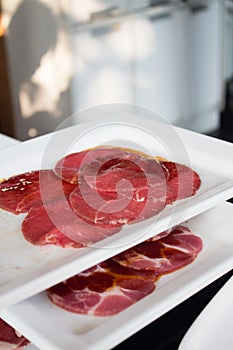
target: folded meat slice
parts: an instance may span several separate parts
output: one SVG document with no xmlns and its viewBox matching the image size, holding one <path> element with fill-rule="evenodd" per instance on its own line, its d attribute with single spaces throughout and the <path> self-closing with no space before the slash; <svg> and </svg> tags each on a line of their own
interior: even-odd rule
<svg viewBox="0 0 233 350">
<path fill-rule="evenodd" d="M 67 181 L 62 181 L 54 174 L 52 170 L 48 170 L 46 171 L 40 171 L 39 180 L 39 189 L 23 199 L 20 203 L 18 207 L 21 212 L 27 212 L 33 206 L 40 204 L 45 203 L 56 200 L 60 198 L 64 198 L 68 195 L 74 190 L 76 186 L 66 182 Z"/>
<path fill-rule="evenodd" d="M 132 268 L 139 271 L 143 270 L 152 271 L 157 275 L 161 275 L 173 272 L 185 266 L 194 261 L 198 254 L 202 249 L 203 244 L 201 238 L 193 233 L 189 228 L 180 225 L 173 228 L 171 232 L 167 231 L 170 234 L 168 234 L 158 240 L 156 236 L 129 249 L 119 254 L 112 259 L 123 266 Z"/>
<path fill-rule="evenodd" d="M 78 216 L 85 220 L 98 226 L 107 227 L 115 227 L 140 221 L 157 214 L 165 207 L 166 197 L 166 181 L 167 171 L 155 160 L 134 153 L 130 154 L 124 153 L 125 158 L 121 158 L 110 156 L 105 156 L 99 157 L 85 166 L 79 173 L 79 184 L 70 196 L 71 206 Z"/>
<path fill-rule="evenodd" d="M 39 204 L 45 202 L 67 195 L 76 187 L 68 183 L 60 180 L 57 176 L 55 176 L 52 170 L 36 170 L 13 176 L 0 183 L 0 208 L 14 213 L 15 214 L 26 213 L 31 207 Z"/>
<path fill-rule="evenodd" d="M 100 156 L 79 168 L 79 183 L 76 189 L 71 193 L 70 198 L 71 206 L 78 216 L 90 223 L 103 227 L 114 227 L 141 221 L 152 216 L 156 215 L 164 209 L 165 205 L 170 204 L 179 199 L 190 197 L 195 194 L 199 187 L 201 182 L 198 174 L 188 167 L 184 165 L 171 162 L 161 161 L 135 153 L 122 152 L 122 156 L 116 153 Z"/>
<path fill-rule="evenodd" d="M 50 288 L 47 292 L 50 299 L 55 305 L 64 309 L 75 313 L 100 316 L 108 316 L 113 315 L 123 310 L 152 292 L 155 288 L 154 282 L 156 279 L 155 275 L 146 271 L 142 272 L 123 267 L 111 260 L 108 260 L 97 265 L 90 269 L 78 274 L 71 278 Z"/>
<path fill-rule="evenodd" d="M 0 183 L 0 208 L 17 214 L 21 212 L 18 208 L 20 202 L 35 191 L 38 191 L 39 185 L 39 171 L 31 171 L 25 173 L 13 176 L 5 180 Z"/>
<path fill-rule="evenodd" d="M 163 183 L 158 182 L 152 187 L 140 189 L 136 189 L 129 187 L 127 192 L 125 188 L 123 192 L 99 192 L 94 189 L 92 189 L 85 183 L 77 187 L 69 196 L 71 207 L 78 216 L 85 221 L 97 227 L 119 227 L 126 224 L 130 224 L 141 221 L 145 219 L 158 214 L 164 209 L 166 200 L 166 193 L 163 186 Z"/>
<path fill-rule="evenodd" d="M 187 265 L 193 261 L 202 248 L 202 240 L 187 228 L 181 225 L 176 227 L 171 231 L 166 231 L 122 253 L 68 279 L 52 287 L 47 291 L 49 299 L 57 306 L 68 311 L 81 314 L 101 316 L 108 316 L 116 314 L 144 297 L 154 291 L 155 287 L 155 282 L 163 275 L 169 273 Z"/>
<path fill-rule="evenodd" d="M 130 157 L 137 157 L 136 153 L 124 150 L 123 149 L 109 146 L 102 146 L 104 147 L 99 147 L 70 154 L 66 156 L 59 160 L 55 166 L 54 171 L 57 176 L 64 180 L 73 184 L 77 184 L 79 177 L 79 173 L 82 168 L 97 158 L 102 157 L 109 156 L 114 158 L 117 157 L 125 158 Z"/>
<path fill-rule="evenodd" d="M 182 164 L 161 160 L 142 154 L 133 150 L 127 150 L 115 147 L 107 146 L 101 147 L 74 153 L 66 156 L 58 161 L 55 167 L 54 172 L 61 178 L 76 185 L 82 177 L 91 188 L 103 192 L 112 192 L 117 191 L 116 186 L 120 179 L 128 179 L 134 187 L 141 188 L 145 187 L 145 176 L 149 182 L 155 177 L 148 174 L 150 174 L 158 176 L 158 164 L 160 164 L 161 169 L 160 173 L 164 176 L 167 182 L 167 204 L 171 204 L 176 200 L 189 197 L 195 194 L 199 188 L 201 183 L 200 179 L 197 173 L 190 168 Z"/>
<path fill-rule="evenodd" d="M 121 192 L 127 191 L 129 186 L 132 186 L 134 190 L 138 190 L 147 189 L 159 183 L 165 187 L 168 174 L 167 170 L 164 166 L 154 159 L 135 154 L 129 155 L 126 152 L 125 158 L 114 157 L 112 156 L 99 157 L 85 166 L 80 171 L 80 177 L 83 178 L 90 188 L 94 189 L 100 192 L 118 192 L 119 184 Z"/>
<path fill-rule="evenodd" d="M 25 348 L 29 343 L 29 342 L 25 337 L 21 335 L 13 328 L 2 319 L 0 317 L 0 349 L 7 350 L 19 350 Z"/>
<path fill-rule="evenodd" d="M 161 162 L 162 166 L 167 169 L 167 197 L 166 204 L 171 204 L 177 200 L 187 198 L 195 195 L 196 191 L 200 188 L 201 182 L 199 175 L 189 167 L 179 163 L 164 161 L 166 162 Z"/>
<path fill-rule="evenodd" d="M 70 207 L 69 202 L 67 198 L 62 198 L 43 205 L 38 205 L 31 208 L 22 223 L 21 229 L 25 239 L 33 245 L 42 245 L 51 244 L 66 248 L 72 247 L 74 248 L 78 248 L 92 244 L 109 236 L 119 231 L 119 229 L 99 228 L 89 224 L 77 217 Z"/>
</svg>

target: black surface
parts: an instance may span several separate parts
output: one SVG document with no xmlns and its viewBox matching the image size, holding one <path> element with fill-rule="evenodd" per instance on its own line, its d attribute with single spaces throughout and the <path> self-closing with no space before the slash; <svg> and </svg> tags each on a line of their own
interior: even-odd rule
<svg viewBox="0 0 233 350">
<path fill-rule="evenodd" d="M 226 92 L 225 107 L 223 111 L 221 112 L 220 117 L 220 129 L 215 131 L 209 135 L 229 142 L 233 142 L 233 78 L 227 82 L 226 85 Z"/>
<path fill-rule="evenodd" d="M 135 350 L 139 349 L 156 350 L 177 350 L 182 339 L 185 334 L 196 318 L 214 296 L 233 274 L 233 270 L 232 270 L 178 306 L 143 329 L 133 336 L 114 348 L 114 350 Z M 220 116 L 221 125 L 219 130 L 215 131 L 209 135 L 233 143 L 233 79 L 227 83 L 226 92 L 226 100 L 225 107 Z M 233 198 L 228 201 L 233 202 Z"/>
</svg>

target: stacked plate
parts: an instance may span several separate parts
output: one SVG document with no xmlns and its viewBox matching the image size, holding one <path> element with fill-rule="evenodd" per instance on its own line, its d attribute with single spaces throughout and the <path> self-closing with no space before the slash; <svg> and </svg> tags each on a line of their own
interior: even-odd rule
<svg viewBox="0 0 233 350">
<path fill-rule="evenodd" d="M 225 201 L 233 196 L 233 145 L 219 140 L 185 130 L 173 127 L 180 143 L 184 145 L 185 152 L 179 153 L 180 146 L 176 149 L 176 142 L 173 146 L 176 161 L 191 166 L 201 176 L 202 184 L 197 194 L 190 199 L 181 201 L 173 208 L 165 209 L 152 231 L 148 229 L 153 222 L 153 218 L 134 225 L 127 226 L 120 232 L 95 244 L 95 246 L 76 250 L 71 248 L 65 249 L 50 246 L 42 247 L 32 246 L 21 237 L 20 228 L 24 215 L 15 216 L 0 209 L 0 282 L 0 316 L 31 341 L 37 347 L 42 350 L 109 349 L 115 346 L 156 319 L 233 268 L 233 236 L 231 232 L 233 224 L 233 206 Z M 202 238 L 205 247 L 194 262 L 184 268 L 162 278 L 156 284 L 156 290 L 145 298 L 116 315 L 107 317 L 98 317 L 73 314 L 56 307 L 48 300 L 45 290 L 50 287 L 78 273 L 179 223 L 183 223 Z M 139 131 L 138 122 L 114 124 L 109 122 L 101 125 L 93 121 L 61 130 L 51 134 L 4 149 L 0 152 L 1 160 L 0 177 L 5 178 L 11 175 L 39 168 L 52 168 L 58 159 L 68 153 L 104 144 L 126 147 L 140 144 L 142 150 L 148 149 L 150 153 L 170 159 L 171 154 L 164 145 L 164 139 L 170 138 L 169 129 L 159 123 L 151 123 L 148 127 L 150 137 L 142 124 Z M 31 344 L 28 349 L 36 349 Z M 162 135 L 159 139 L 153 135 Z M 130 145 L 128 141 L 130 134 Z"/>
</svg>

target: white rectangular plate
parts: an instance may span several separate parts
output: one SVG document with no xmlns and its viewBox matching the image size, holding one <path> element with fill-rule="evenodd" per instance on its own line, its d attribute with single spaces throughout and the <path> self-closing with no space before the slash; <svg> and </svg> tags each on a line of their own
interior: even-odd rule
<svg viewBox="0 0 233 350">
<path fill-rule="evenodd" d="M 38 348 L 33 344 L 31 344 L 27 346 L 26 349 L 29 350 L 38 350 Z"/>
<path fill-rule="evenodd" d="M 229 203 L 224 203 L 183 223 L 203 239 L 204 246 L 202 251 L 192 264 L 169 275 L 163 276 L 156 284 L 157 288 L 153 293 L 115 316 L 107 317 L 95 317 L 79 315 L 68 312 L 54 306 L 48 299 L 47 294 L 43 292 L 9 308 L 1 311 L 1 316 L 27 337 L 42 350 L 68 350 L 85 349 L 102 350 L 112 348 L 162 315 L 230 270 L 233 266 L 233 236 L 232 232 L 233 218 L 233 205 Z"/>
<path fill-rule="evenodd" d="M 105 143 L 129 147 L 145 151 L 150 154 L 163 156 L 169 159 L 188 165 L 198 172 L 202 181 L 201 187 L 197 194 L 191 199 L 178 201 L 176 205 L 169 206 L 158 216 L 137 224 L 124 227 L 121 232 L 100 242 L 91 247 L 80 249 L 64 249 L 52 246 L 42 247 L 33 246 L 23 239 L 20 228 L 24 215 L 17 216 L 0 209 L 0 308 L 4 308 L 23 300 L 93 265 L 134 245 L 164 230 L 196 215 L 233 196 L 233 145 L 225 142 L 185 130 L 172 127 L 174 134 L 171 138 L 171 126 L 162 125 L 158 123 L 148 123 L 148 130 L 145 132 L 145 121 L 142 126 L 131 124 L 113 125 L 96 123 L 92 122 L 71 127 L 0 151 L 1 162 L 0 169 L 0 177 L 4 178 L 12 175 L 39 168 L 53 168 L 58 159 L 68 153 Z M 168 139 L 171 144 L 165 144 Z"/>
<path fill-rule="evenodd" d="M 197 350 L 201 349 L 222 350 L 227 350 L 231 348 L 233 343 L 232 325 L 233 303 L 233 276 L 228 281 L 208 304 L 192 325 L 184 337 L 179 347 L 179 350 Z"/>
</svg>

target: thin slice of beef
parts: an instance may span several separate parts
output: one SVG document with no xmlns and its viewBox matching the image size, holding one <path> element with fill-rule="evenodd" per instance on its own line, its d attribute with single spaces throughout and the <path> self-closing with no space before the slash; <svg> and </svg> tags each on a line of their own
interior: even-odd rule
<svg viewBox="0 0 233 350">
<path fill-rule="evenodd" d="M 129 154 L 126 152 L 120 158 L 117 154 L 109 155 L 105 155 L 98 157 L 84 166 L 79 168 L 79 186 L 74 190 L 70 196 L 71 205 L 73 209 L 79 217 L 86 221 L 102 227 L 114 227 L 137 222 L 158 214 L 167 204 L 171 204 L 177 200 L 189 197 L 195 194 L 200 186 L 200 179 L 197 173 L 190 168 L 184 165 L 171 162 L 160 161 L 134 153 Z"/>
<path fill-rule="evenodd" d="M 75 186 L 68 183 L 60 180 L 57 176 L 55 176 L 52 170 L 36 170 L 11 177 L 0 184 L 0 208 L 14 213 L 15 214 L 26 213 L 31 207 L 42 203 L 62 197 L 69 194 L 75 187 Z"/>
<path fill-rule="evenodd" d="M 43 205 L 39 205 L 31 208 L 29 212 L 23 221 L 21 229 L 25 239 L 33 245 L 42 245 L 51 244 L 66 248 L 72 247 L 74 248 L 78 248 L 92 244 L 109 236 L 119 231 L 119 229 L 113 229 L 97 228 L 94 226 L 89 224 L 77 217 L 70 207 L 69 202 L 67 198 L 62 198 Z"/>
<path fill-rule="evenodd" d="M 102 156 L 91 162 L 80 170 L 80 177 L 83 178 L 90 188 L 95 189 L 100 192 L 118 192 L 118 188 L 121 183 L 120 190 L 122 191 L 127 191 L 129 186 L 132 186 L 134 190 L 146 189 L 159 183 L 165 187 L 168 173 L 166 168 L 154 159 L 135 154 L 129 156 L 126 152 L 125 158 L 118 158 L 110 156 Z"/>
<path fill-rule="evenodd" d="M 201 182 L 199 175 L 194 171 L 190 168 L 184 165 L 173 162 L 161 162 L 162 166 L 166 168 L 168 172 L 167 185 L 167 198 L 166 203 L 171 204 L 177 200 L 187 198 L 195 195 L 196 191 L 200 188 Z"/>
<path fill-rule="evenodd" d="M 55 166 L 54 171 L 57 176 L 64 180 L 73 184 L 77 184 L 79 175 L 80 168 L 82 168 L 94 160 L 99 157 L 105 156 L 118 157 L 127 157 L 127 155 L 131 155 L 133 153 L 119 148 L 108 146 L 102 146 L 104 147 L 99 147 L 70 154 L 66 156 L 59 160 Z M 136 153 L 135 154 L 136 157 Z"/>
<path fill-rule="evenodd" d="M 39 189 L 23 199 L 19 204 L 18 211 L 22 213 L 24 212 L 28 212 L 30 208 L 36 205 L 49 202 L 49 201 L 53 201 L 60 198 L 64 198 L 68 195 L 74 190 L 76 186 L 66 182 L 67 181 L 62 181 L 54 174 L 52 170 L 46 171 L 40 171 L 39 180 Z"/>
<path fill-rule="evenodd" d="M 25 337 L 21 335 L 12 327 L 2 319 L 0 317 L 0 348 L 6 350 L 19 350 L 25 348 L 29 343 L 29 342 Z"/>
<path fill-rule="evenodd" d="M 101 316 L 108 316 L 116 314 L 144 297 L 154 291 L 156 282 L 158 278 L 165 274 L 170 273 L 187 265 L 193 261 L 202 248 L 202 242 L 201 238 L 192 233 L 188 228 L 180 225 L 171 230 L 162 233 L 124 252 L 66 280 L 52 287 L 47 291 L 49 299 L 57 306 L 65 310 L 76 313 L 83 314 Z"/>
<path fill-rule="evenodd" d="M 187 265 L 193 261 L 201 250 L 203 245 L 201 238 L 193 233 L 186 227 L 179 225 L 166 235 L 158 240 L 156 236 L 129 249 L 119 254 L 112 259 L 123 266 L 132 268 L 140 271 L 143 270 L 154 271 L 156 275 L 161 275 L 173 272 Z"/>
<path fill-rule="evenodd" d="M 152 292 L 155 288 L 154 281 L 156 280 L 155 275 L 147 272 L 135 272 L 135 270 L 123 267 L 111 260 L 107 260 L 61 283 L 52 287 L 47 291 L 50 299 L 55 305 L 64 309 L 75 313 L 100 316 L 109 316 L 118 313 L 136 302 Z"/>
<path fill-rule="evenodd" d="M 18 214 L 18 206 L 21 201 L 29 195 L 33 193 L 34 191 L 38 191 L 39 185 L 39 171 L 36 170 L 13 176 L 5 180 L 0 183 L 0 208 Z"/>
<path fill-rule="evenodd" d="M 129 187 L 127 192 L 125 188 L 117 193 L 115 192 L 99 192 L 94 189 L 92 189 L 86 184 L 79 185 L 69 196 L 71 206 L 76 214 L 85 221 L 94 225 L 101 227 L 119 227 L 126 224 L 130 224 L 141 221 L 145 219 L 158 214 L 164 209 L 166 200 L 166 191 L 161 183 L 157 182 L 153 187 L 149 187 L 145 189 L 136 189 Z"/>
</svg>

